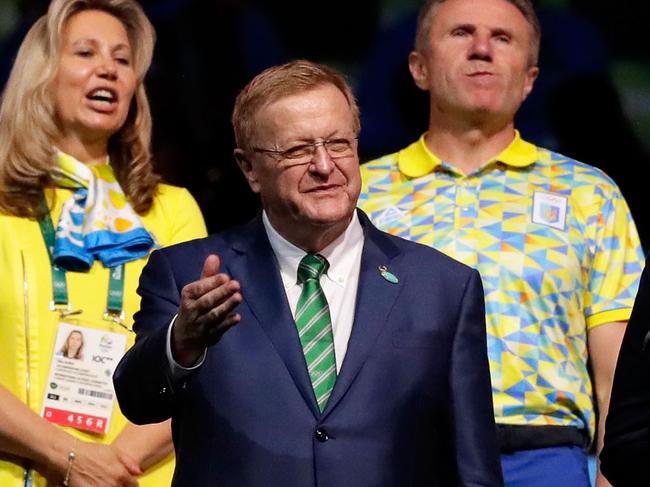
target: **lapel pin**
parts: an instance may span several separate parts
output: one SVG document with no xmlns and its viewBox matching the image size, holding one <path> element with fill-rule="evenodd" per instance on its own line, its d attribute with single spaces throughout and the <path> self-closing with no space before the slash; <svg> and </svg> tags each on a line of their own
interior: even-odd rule
<svg viewBox="0 0 650 487">
<path fill-rule="evenodd" d="M 387 281 L 393 284 L 397 284 L 399 281 L 398 277 L 389 271 L 387 267 L 384 265 L 380 265 L 378 269 L 382 277 Z"/>
</svg>

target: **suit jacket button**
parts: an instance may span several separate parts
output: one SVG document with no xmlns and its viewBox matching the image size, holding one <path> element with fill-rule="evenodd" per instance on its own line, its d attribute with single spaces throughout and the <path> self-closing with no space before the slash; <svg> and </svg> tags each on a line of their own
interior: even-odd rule
<svg viewBox="0 0 650 487">
<path fill-rule="evenodd" d="M 320 442 L 325 442 L 329 440 L 329 436 L 326 430 L 321 428 L 320 428 L 315 431 L 315 438 Z"/>
</svg>

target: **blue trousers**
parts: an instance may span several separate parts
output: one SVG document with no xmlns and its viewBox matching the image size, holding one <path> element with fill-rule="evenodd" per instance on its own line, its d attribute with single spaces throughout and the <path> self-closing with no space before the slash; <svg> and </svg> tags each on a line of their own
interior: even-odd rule
<svg viewBox="0 0 650 487">
<path fill-rule="evenodd" d="M 505 483 L 505 487 L 591 487 L 587 454 L 582 448 L 575 446 L 567 446 L 517 451 L 517 452 L 501 455 L 501 459 Z"/>
</svg>

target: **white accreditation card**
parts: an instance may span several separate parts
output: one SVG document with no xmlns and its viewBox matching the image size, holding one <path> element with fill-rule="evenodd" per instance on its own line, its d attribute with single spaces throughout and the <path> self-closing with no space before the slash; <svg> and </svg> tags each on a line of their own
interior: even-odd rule
<svg viewBox="0 0 650 487">
<path fill-rule="evenodd" d="M 102 434 L 108 431 L 115 403 L 115 395 L 112 380 L 113 373 L 127 346 L 127 335 L 119 334 L 60 321 L 45 391 L 42 415 L 47 421 L 85 431 Z"/>
</svg>

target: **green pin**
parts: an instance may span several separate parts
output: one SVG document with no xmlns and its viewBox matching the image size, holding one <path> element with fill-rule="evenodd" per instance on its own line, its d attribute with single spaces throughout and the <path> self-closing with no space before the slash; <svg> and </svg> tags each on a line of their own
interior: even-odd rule
<svg viewBox="0 0 650 487">
<path fill-rule="evenodd" d="M 397 284 L 399 281 L 398 277 L 389 271 L 388 272 L 388 268 L 384 265 L 380 265 L 378 269 L 382 277 L 387 281 L 393 284 Z"/>
</svg>

